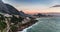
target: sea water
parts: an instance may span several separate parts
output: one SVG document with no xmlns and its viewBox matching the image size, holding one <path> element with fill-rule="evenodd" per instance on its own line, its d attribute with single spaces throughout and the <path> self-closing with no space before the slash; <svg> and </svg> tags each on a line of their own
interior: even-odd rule
<svg viewBox="0 0 60 32">
<path fill-rule="evenodd" d="M 38 22 L 34 25 L 31 26 L 23 30 L 22 32 L 60 32 L 60 17 L 46 17 L 48 18 L 44 17 L 46 18 L 37 18 Z"/>
</svg>

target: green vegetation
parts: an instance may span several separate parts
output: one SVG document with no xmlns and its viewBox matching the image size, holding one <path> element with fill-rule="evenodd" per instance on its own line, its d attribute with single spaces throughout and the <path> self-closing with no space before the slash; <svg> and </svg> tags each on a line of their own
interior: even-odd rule
<svg viewBox="0 0 60 32">
<path fill-rule="evenodd" d="M 13 17 L 8 17 L 0 14 L 0 32 L 16 32 L 19 26 L 19 24 L 17 24 L 23 20 L 23 18 L 19 16 L 20 17 L 17 17 L 13 15 L 11 16 Z M 13 24 L 12 25 L 12 23 L 13 23 Z"/>
<path fill-rule="evenodd" d="M 20 27 L 22 31 L 24 28 L 26 28 L 37 22 L 36 20 L 34 20 L 34 18 L 30 18 L 29 22 L 28 23 L 22 24 L 22 20 L 25 18 L 21 17 L 19 15 L 16 16 L 16 15 L 12 15 L 8 17 L 8 16 L 5 16 L 0 14 L 0 32 L 17 32 L 19 30 Z M 21 27 L 23 26 L 24 28 Z M 23 25 L 21 26 L 21 25 Z M 12 17 L 11 16 L 12 16 Z M 18 16 L 18 17 L 17 16 Z"/>
</svg>

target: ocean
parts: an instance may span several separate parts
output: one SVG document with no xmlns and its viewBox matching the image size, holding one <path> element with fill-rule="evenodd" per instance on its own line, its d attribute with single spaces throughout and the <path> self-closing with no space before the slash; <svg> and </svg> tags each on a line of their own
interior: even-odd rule
<svg viewBox="0 0 60 32">
<path fill-rule="evenodd" d="M 23 30 L 22 32 L 60 32 L 60 17 L 46 17 L 42 18 L 37 18 L 38 22 L 31 26 Z"/>
</svg>

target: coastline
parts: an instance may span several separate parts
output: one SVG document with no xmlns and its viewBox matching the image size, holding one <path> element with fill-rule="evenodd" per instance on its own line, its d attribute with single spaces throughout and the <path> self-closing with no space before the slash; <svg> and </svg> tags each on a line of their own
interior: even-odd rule
<svg viewBox="0 0 60 32">
<path fill-rule="evenodd" d="M 27 29 L 32 28 L 32 26 L 34 26 L 39 22 L 35 22 L 37 23 L 33 24 L 30 26 L 26 28 L 21 31 L 17 31 L 20 32 L 27 32 Z"/>
<path fill-rule="evenodd" d="M 18 30 L 18 31 L 22 31 L 27 28 L 33 25 L 38 22 L 37 18 L 33 19 L 29 19 L 31 20 L 23 24 L 21 24 L 21 25 Z M 38 17 L 41 18 L 49 18 L 47 17 Z M 51 18 L 55 18 L 53 17 L 48 17 Z"/>
<path fill-rule="evenodd" d="M 18 27 L 18 31 L 22 31 L 27 28 L 28 28 L 33 25 L 37 22 L 38 22 L 38 20 L 32 19 L 30 21 L 24 24 L 21 24 L 19 28 Z"/>
</svg>

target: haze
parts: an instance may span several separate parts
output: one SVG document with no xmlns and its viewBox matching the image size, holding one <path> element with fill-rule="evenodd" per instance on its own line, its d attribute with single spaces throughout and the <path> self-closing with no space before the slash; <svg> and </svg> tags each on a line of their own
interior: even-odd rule
<svg viewBox="0 0 60 32">
<path fill-rule="evenodd" d="M 54 7 L 56 8 L 48 8 L 54 6 L 55 5 L 59 5 L 60 4 L 60 0 L 3 0 L 3 2 L 7 3 L 15 7 L 16 8 L 20 11 L 22 10 L 24 12 L 28 14 L 32 14 L 39 13 L 50 13 L 51 12 L 60 13 L 60 8 Z"/>
</svg>

